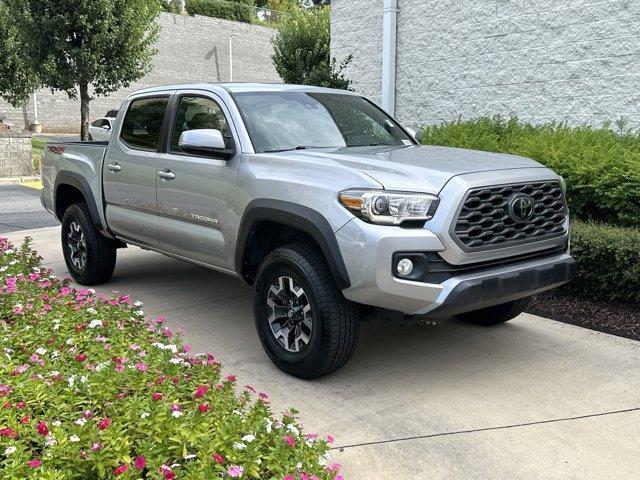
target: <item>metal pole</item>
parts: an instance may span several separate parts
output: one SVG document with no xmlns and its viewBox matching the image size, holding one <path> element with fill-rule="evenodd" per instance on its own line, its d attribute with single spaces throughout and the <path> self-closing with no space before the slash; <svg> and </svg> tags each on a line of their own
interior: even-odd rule
<svg viewBox="0 0 640 480">
<path fill-rule="evenodd" d="M 396 67 L 397 15 L 398 9 L 397 0 L 385 0 L 383 14 L 383 36 L 382 59 L 382 70 L 381 105 L 384 110 L 391 115 L 395 114 Z"/>
<path fill-rule="evenodd" d="M 34 91 L 33 95 L 34 115 L 34 124 L 38 124 L 38 114 L 37 99 L 37 95 Z"/>
<path fill-rule="evenodd" d="M 229 38 L 229 67 L 230 71 L 229 74 L 230 82 L 233 82 L 233 52 L 232 35 L 230 35 Z"/>
</svg>

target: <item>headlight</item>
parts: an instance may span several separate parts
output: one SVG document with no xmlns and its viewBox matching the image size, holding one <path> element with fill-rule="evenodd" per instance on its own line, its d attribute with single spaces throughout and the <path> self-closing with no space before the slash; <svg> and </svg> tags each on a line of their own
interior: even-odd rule
<svg viewBox="0 0 640 480">
<path fill-rule="evenodd" d="M 381 190 L 347 190 L 340 193 L 338 197 L 341 204 L 359 217 L 373 223 L 389 225 L 398 225 L 405 221 L 426 221 L 432 218 L 436 210 L 439 201 L 438 197 L 429 194 L 397 192 L 392 192 Z"/>
<path fill-rule="evenodd" d="M 559 180 L 563 193 L 564 194 L 566 195 L 566 190 L 567 190 L 566 186 L 566 182 L 562 176 L 561 177 L 560 175 Z"/>
</svg>

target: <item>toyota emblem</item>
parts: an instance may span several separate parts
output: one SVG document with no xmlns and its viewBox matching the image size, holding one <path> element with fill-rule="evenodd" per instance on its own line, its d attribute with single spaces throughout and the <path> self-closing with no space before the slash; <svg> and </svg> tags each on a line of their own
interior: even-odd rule
<svg viewBox="0 0 640 480">
<path fill-rule="evenodd" d="M 512 198 L 509 204 L 509 212 L 511 217 L 518 222 L 524 222 L 528 220 L 533 216 L 534 210 L 534 200 L 529 196 L 525 194 L 518 194 Z"/>
</svg>

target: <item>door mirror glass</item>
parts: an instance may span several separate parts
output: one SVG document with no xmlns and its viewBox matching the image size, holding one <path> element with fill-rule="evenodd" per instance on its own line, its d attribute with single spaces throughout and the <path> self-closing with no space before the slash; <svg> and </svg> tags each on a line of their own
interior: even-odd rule
<svg viewBox="0 0 640 480">
<path fill-rule="evenodd" d="M 186 153 L 197 154 L 212 156 L 220 156 L 224 158 L 228 158 L 232 156 L 234 151 L 226 148 L 224 138 L 220 130 L 214 129 L 196 129 L 183 131 L 180 136 L 178 144 L 181 149 Z"/>
<path fill-rule="evenodd" d="M 111 130 L 111 128 L 109 124 L 106 124 L 102 126 L 103 129 L 107 131 Z"/>
</svg>

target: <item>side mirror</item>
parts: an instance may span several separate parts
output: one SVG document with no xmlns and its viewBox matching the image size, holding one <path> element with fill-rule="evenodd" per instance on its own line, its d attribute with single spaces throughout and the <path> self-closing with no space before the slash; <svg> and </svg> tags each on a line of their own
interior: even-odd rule
<svg viewBox="0 0 640 480">
<path fill-rule="evenodd" d="M 235 153 L 235 149 L 227 149 L 225 143 L 224 138 L 220 130 L 214 129 L 195 129 L 185 131 L 181 134 L 178 145 L 186 153 L 216 157 L 220 157 L 226 159 L 231 158 Z"/>
<path fill-rule="evenodd" d="M 421 143 L 422 133 L 422 129 L 414 130 L 416 129 L 410 128 L 406 128 L 406 131 L 419 143 Z"/>
<path fill-rule="evenodd" d="M 103 125 L 102 128 L 103 129 L 107 131 L 111 130 L 111 129 L 110 125 L 106 124 L 108 125 Z"/>
</svg>

